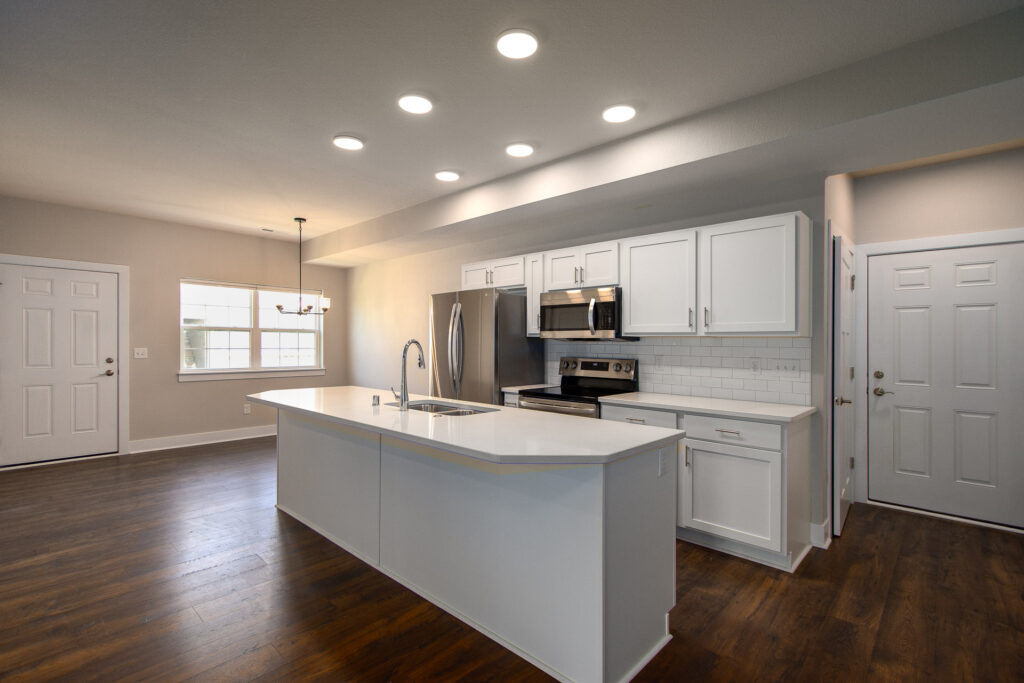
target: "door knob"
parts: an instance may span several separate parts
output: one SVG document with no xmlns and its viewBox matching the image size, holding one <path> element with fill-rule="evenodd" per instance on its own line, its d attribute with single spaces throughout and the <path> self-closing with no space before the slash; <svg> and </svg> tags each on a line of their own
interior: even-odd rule
<svg viewBox="0 0 1024 683">
<path fill-rule="evenodd" d="M 105 359 L 106 364 L 110 364 L 114 363 L 114 359 L 111 357 L 109 357 Z"/>
<path fill-rule="evenodd" d="M 842 396 L 835 398 L 834 403 L 835 405 L 840 406 L 848 404 L 852 404 L 852 400 L 846 399 Z"/>
<path fill-rule="evenodd" d="M 880 397 L 886 394 L 894 394 L 894 392 L 884 390 L 880 387 L 876 387 L 873 391 L 873 394 Z"/>
<path fill-rule="evenodd" d="M 112 376 L 115 374 L 113 370 L 112 369 L 108 369 L 104 374 L 107 376 Z"/>
</svg>

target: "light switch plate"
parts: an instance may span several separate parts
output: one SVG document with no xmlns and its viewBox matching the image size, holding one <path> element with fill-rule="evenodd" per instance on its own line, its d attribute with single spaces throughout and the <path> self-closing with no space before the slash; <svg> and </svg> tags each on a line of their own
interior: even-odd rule
<svg viewBox="0 0 1024 683">
<path fill-rule="evenodd" d="M 148 358 L 148 347 L 134 347 L 133 357 L 136 359 L 144 359 Z"/>
</svg>

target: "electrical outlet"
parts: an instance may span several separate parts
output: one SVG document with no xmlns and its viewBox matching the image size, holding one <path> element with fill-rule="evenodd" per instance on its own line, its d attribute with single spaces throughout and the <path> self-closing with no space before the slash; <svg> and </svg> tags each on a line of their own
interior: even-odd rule
<svg viewBox="0 0 1024 683">
<path fill-rule="evenodd" d="M 243 414 L 247 415 L 251 414 L 252 407 L 251 403 L 243 403 L 243 407 L 242 410 Z"/>
<path fill-rule="evenodd" d="M 761 358 L 753 358 L 751 361 L 751 371 L 755 373 L 761 373 Z"/>
<path fill-rule="evenodd" d="M 148 358 L 148 347 L 135 347 L 133 353 L 133 359 L 144 359 Z"/>
</svg>

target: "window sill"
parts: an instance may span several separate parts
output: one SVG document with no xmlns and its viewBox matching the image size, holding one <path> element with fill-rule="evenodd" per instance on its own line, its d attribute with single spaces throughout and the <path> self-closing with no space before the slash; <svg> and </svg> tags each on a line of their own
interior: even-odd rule
<svg viewBox="0 0 1024 683">
<path fill-rule="evenodd" d="M 228 370 L 194 371 L 182 371 L 178 373 L 178 382 L 186 382 L 228 380 L 262 379 L 315 376 L 323 376 L 327 371 L 323 368 L 293 369 Z"/>
</svg>

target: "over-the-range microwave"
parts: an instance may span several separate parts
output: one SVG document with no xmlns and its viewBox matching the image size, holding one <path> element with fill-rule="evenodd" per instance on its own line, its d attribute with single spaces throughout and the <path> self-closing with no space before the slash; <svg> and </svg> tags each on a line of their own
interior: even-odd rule
<svg viewBox="0 0 1024 683">
<path fill-rule="evenodd" d="M 549 292 L 540 294 L 540 338 L 587 341 L 612 340 L 635 340 L 635 338 L 623 337 L 621 333 L 621 287 L 602 287 L 597 288 Z"/>
</svg>

